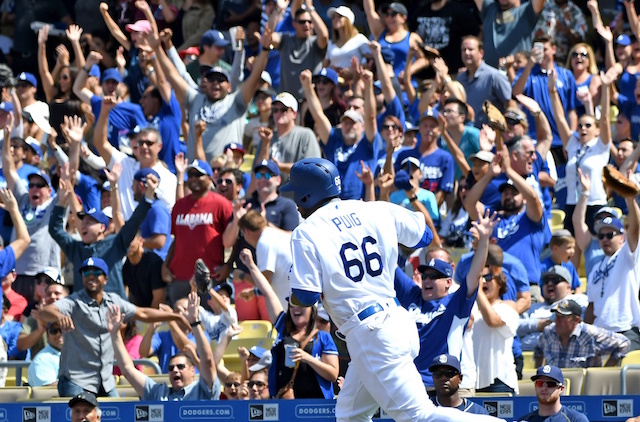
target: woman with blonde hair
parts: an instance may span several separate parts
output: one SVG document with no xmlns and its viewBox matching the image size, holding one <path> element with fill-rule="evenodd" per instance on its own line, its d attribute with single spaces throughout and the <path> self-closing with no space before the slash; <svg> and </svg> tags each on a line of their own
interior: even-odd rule
<svg viewBox="0 0 640 422">
<path fill-rule="evenodd" d="M 355 15 L 349 7 L 345 6 L 340 6 L 336 8 L 332 7 L 328 9 L 327 14 L 332 20 L 332 35 L 328 45 L 325 59 L 323 63 L 323 67 L 331 67 L 339 73 L 341 69 L 350 69 L 352 56 L 361 62 L 362 58 L 370 54 L 367 37 L 360 33 L 354 25 L 355 19 Z"/>
<path fill-rule="evenodd" d="M 590 111 L 585 108 L 584 101 L 591 97 L 591 108 L 600 101 L 600 93 L 601 81 L 599 76 L 594 53 L 592 47 L 585 43 L 578 43 L 572 47 L 569 53 L 565 67 L 573 72 L 573 75 L 576 81 L 577 95 L 579 102 L 577 109 L 578 117 Z M 592 112 L 587 114 L 593 114 Z"/>
</svg>

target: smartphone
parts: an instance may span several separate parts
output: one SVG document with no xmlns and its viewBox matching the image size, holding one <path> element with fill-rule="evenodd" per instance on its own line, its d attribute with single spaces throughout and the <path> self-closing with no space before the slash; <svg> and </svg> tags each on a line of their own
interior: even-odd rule
<svg viewBox="0 0 640 422">
<path fill-rule="evenodd" d="M 285 363 L 284 363 L 286 367 L 295 367 L 295 361 L 294 363 L 291 357 L 292 350 L 296 348 L 296 344 L 285 344 L 284 347 Z"/>
<path fill-rule="evenodd" d="M 544 53 L 544 43 L 540 42 L 535 42 L 534 44 L 534 48 L 538 50 L 538 55 L 537 53 L 536 59 L 537 63 L 540 63 L 542 61 Z"/>
</svg>

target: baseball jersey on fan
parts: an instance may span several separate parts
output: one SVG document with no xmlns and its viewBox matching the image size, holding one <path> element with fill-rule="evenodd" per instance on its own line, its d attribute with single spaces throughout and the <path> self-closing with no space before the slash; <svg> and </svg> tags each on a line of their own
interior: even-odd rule
<svg viewBox="0 0 640 422">
<path fill-rule="evenodd" d="M 397 243 L 411 247 L 417 245 L 425 234 L 425 223 L 422 214 L 410 211 L 396 205 L 385 202 L 333 201 L 317 210 L 293 232 L 291 244 L 293 263 L 290 275 L 290 287 L 323 294 L 323 304 L 334 322 L 340 327 L 355 314 L 382 299 L 395 297 L 393 279 L 397 261 Z M 326 251 L 338 251 L 330 254 Z"/>
<path fill-rule="evenodd" d="M 398 267 L 395 272 L 394 284 L 398 299 L 403 307 L 407 309 L 417 325 L 421 345 L 419 354 L 414 361 L 426 387 L 434 386 L 432 375 L 428 369 L 436 356 L 445 353 L 450 354 L 460 359 L 462 352 L 464 331 L 467 325 L 477 294 L 477 290 L 471 297 L 467 298 L 467 285 L 465 279 L 458 290 L 439 299 L 425 301 L 422 297 L 422 289 Z"/>
<path fill-rule="evenodd" d="M 195 200 L 191 194 L 177 201 L 172 212 L 172 233 L 175 237 L 174 241 L 175 245 L 173 258 L 171 262 L 170 269 L 174 274 L 177 280 L 189 280 L 193 274 L 196 258 L 202 258 L 209 269 L 213 270 L 224 262 L 224 251 L 222 235 L 233 214 L 233 207 L 227 199 L 211 190 L 205 197 Z"/>
</svg>

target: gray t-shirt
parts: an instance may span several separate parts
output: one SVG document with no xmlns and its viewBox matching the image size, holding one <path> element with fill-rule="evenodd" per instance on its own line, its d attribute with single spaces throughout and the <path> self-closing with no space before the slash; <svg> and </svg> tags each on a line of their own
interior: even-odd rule
<svg viewBox="0 0 640 422">
<path fill-rule="evenodd" d="M 114 304 L 119 306 L 121 312 L 125 314 L 124 322 L 127 323 L 134 317 L 137 307 L 116 294 L 103 292 L 103 301 L 99 304 L 87 294 L 87 290 L 83 289 L 71 295 L 54 303 L 61 313 L 72 318 L 75 328 L 65 334 L 60 363 L 59 376 L 68 378 L 72 382 L 86 390 L 98 394 L 101 382 L 106 393 L 115 388 L 115 380 L 112 373 L 114 356 L 113 346 L 107 326 L 107 314 L 109 306 Z"/>
<path fill-rule="evenodd" d="M 282 137 L 278 137 L 277 132 L 274 132 L 273 138 L 269 150 L 270 157 L 282 163 L 294 163 L 303 158 L 321 158 L 321 150 L 314 132 L 308 128 L 295 125 L 289 133 Z"/>
<path fill-rule="evenodd" d="M 505 11 L 501 10 L 499 4 L 494 0 L 484 0 L 481 15 L 483 23 L 484 59 L 490 66 L 497 67 L 499 58 L 522 51 L 530 51 L 532 47 L 533 31 L 540 16 L 535 14 L 531 1 Z"/>
<path fill-rule="evenodd" d="M 56 241 L 52 238 L 48 231 L 49 221 L 52 211 L 58 201 L 55 195 L 42 205 L 33 208 L 30 203 L 27 187 L 21 182 L 14 184 L 13 192 L 16 198 L 23 218 L 27 227 L 31 240 L 28 247 L 20 258 L 16 260 L 16 273 L 19 275 L 28 275 L 32 276 L 42 271 L 43 268 L 48 266 L 60 269 L 60 248 Z M 15 240 L 15 229 L 12 234 L 12 241 Z"/>
<path fill-rule="evenodd" d="M 280 33 L 281 39 L 279 46 L 281 61 L 280 91 L 290 93 L 300 100 L 305 97 L 303 91 L 300 81 L 300 75 L 303 70 L 310 69 L 314 75 L 322 69 L 322 62 L 326 54 L 326 48 L 322 49 L 317 45 L 317 36 L 314 35 L 304 39 L 299 38 L 294 34 L 284 33 Z"/>
<path fill-rule="evenodd" d="M 145 390 L 143 400 L 171 401 L 182 401 L 205 400 L 218 400 L 221 392 L 221 386 L 217 376 L 214 381 L 211 390 L 205 383 L 202 377 L 183 388 L 177 391 L 173 390 L 170 386 L 165 383 L 158 383 L 147 376 L 145 383 L 144 390 Z"/>
<path fill-rule="evenodd" d="M 207 163 L 223 152 L 224 146 L 232 142 L 242 143 L 247 107 L 242 95 L 242 88 L 215 102 L 211 102 L 205 95 L 194 89 L 189 89 L 186 96 L 186 106 L 189 111 L 189 131 L 188 156 L 191 161 L 194 157 L 194 140 L 193 136 L 195 124 L 200 120 L 205 120 L 206 128 L 202 136 L 204 149 Z"/>
</svg>

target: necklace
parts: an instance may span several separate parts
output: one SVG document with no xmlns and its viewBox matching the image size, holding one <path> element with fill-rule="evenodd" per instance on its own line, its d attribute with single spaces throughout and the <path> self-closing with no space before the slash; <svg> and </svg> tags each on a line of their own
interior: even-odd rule
<svg viewBox="0 0 640 422">
<path fill-rule="evenodd" d="M 602 280 L 600 296 L 603 297 L 604 294 L 605 280 L 609 275 L 609 273 L 614 266 L 617 260 L 620 249 L 619 251 L 618 249 L 608 264 L 606 264 L 604 270 L 602 267 L 607 257 L 603 257 L 595 274 L 593 284 L 596 285 Z"/>
</svg>

